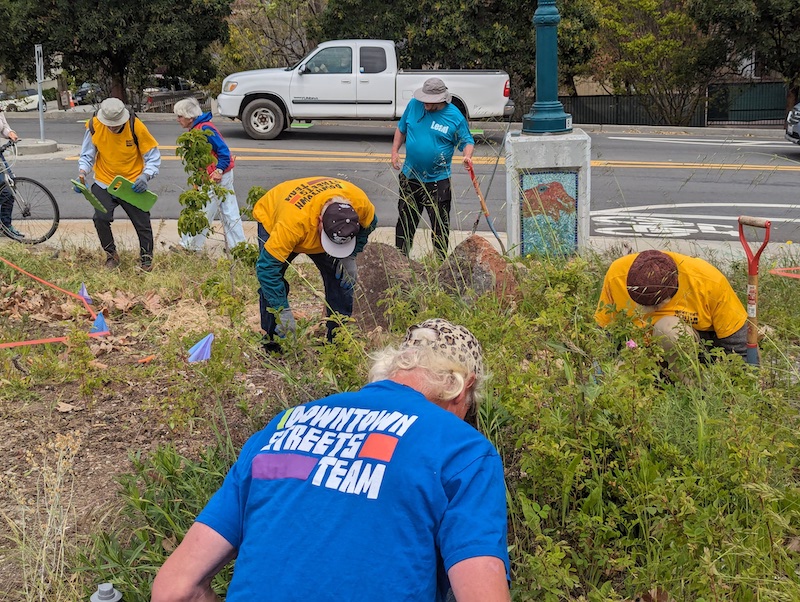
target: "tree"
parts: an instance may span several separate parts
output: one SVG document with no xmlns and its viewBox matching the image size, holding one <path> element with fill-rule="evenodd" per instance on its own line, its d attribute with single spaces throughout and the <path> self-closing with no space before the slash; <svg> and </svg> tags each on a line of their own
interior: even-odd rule
<svg viewBox="0 0 800 602">
<path fill-rule="evenodd" d="M 535 82 L 535 33 L 532 21 L 537 4 L 536 0 L 329 0 L 325 10 L 315 25 L 318 39 L 345 38 L 368 38 L 391 39 L 397 41 L 401 66 L 408 68 L 487 68 L 502 69 L 510 73 L 515 99 L 523 98 Z M 568 83 L 582 69 L 594 51 L 597 22 L 591 0 L 565 0 L 558 5 L 563 19 L 559 31 L 560 74 Z"/>
<path fill-rule="evenodd" d="M 696 19 L 718 35 L 729 39 L 729 51 L 732 56 L 755 57 L 762 68 L 781 74 L 788 88 L 787 110 L 797 104 L 800 91 L 800 3 L 795 0 L 728 0 L 724 3 L 713 0 L 691 0 L 689 6 Z"/>
<path fill-rule="evenodd" d="M 645 108 L 653 119 L 672 125 L 688 125 L 699 104 L 705 97 L 706 87 L 728 60 L 728 46 L 723 38 L 704 32 L 687 13 L 686 5 L 689 0 L 602 0 L 601 37 L 601 50 L 594 60 L 594 72 L 599 81 L 609 81 L 617 94 L 641 94 L 647 98 Z"/>
<path fill-rule="evenodd" d="M 307 24 L 317 18 L 324 10 L 325 0 L 234 0 L 232 15 L 228 18 L 231 36 L 226 44 L 216 44 L 219 72 L 223 76 L 242 70 L 286 66 L 294 63 L 316 46 L 316 40 L 309 36 Z"/>
<path fill-rule="evenodd" d="M 92 80 L 109 80 L 111 95 L 126 100 L 128 86 L 138 84 L 147 75 L 158 71 L 168 75 L 181 75 L 205 84 L 214 74 L 214 65 L 209 48 L 214 41 L 227 39 L 228 29 L 225 19 L 230 13 L 230 0 L 0 0 L 0 14 L 7 12 L 6 43 L 0 65 L 10 77 L 33 74 L 33 45 L 43 43 L 46 70 L 60 67 L 73 74 Z"/>
</svg>

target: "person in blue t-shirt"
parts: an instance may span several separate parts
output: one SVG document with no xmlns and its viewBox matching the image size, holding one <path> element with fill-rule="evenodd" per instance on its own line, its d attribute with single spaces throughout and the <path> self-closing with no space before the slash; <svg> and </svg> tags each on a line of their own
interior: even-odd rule
<svg viewBox="0 0 800 602">
<path fill-rule="evenodd" d="M 396 230 L 396 247 L 408 256 L 413 243 L 415 233 L 424 207 L 431 223 L 433 247 L 440 258 L 446 257 L 449 241 L 449 217 L 452 199 L 451 184 L 451 164 L 455 147 L 463 152 L 464 167 L 471 166 L 474 143 L 466 118 L 451 102 L 452 97 L 443 81 L 438 78 L 430 78 L 414 93 L 399 122 L 394 137 L 391 155 L 391 162 L 394 169 L 401 169 L 400 148 L 405 143 L 406 155 L 399 178 L 399 214 Z"/>
<path fill-rule="evenodd" d="M 470 330 L 440 319 L 431 319 L 409 329 L 399 348 L 390 347 L 374 355 L 369 384 L 359 391 L 337 394 L 283 411 L 267 427 L 250 438 L 226 478 L 157 575 L 152 588 L 152 602 L 217 599 L 210 585 L 213 576 L 233 558 L 237 558 L 225 601 L 281 600 L 372 602 L 377 600 L 443 602 L 451 591 L 458 602 L 509 602 L 506 505 L 502 462 L 491 443 L 463 419 L 475 410 L 486 380 L 481 348 Z"/>
</svg>

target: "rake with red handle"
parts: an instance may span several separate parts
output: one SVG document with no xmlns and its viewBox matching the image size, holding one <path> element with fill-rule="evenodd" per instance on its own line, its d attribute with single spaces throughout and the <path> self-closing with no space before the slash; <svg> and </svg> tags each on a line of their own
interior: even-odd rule
<svg viewBox="0 0 800 602">
<path fill-rule="evenodd" d="M 503 254 L 507 253 L 505 247 L 490 218 L 489 210 L 474 171 L 472 164 L 468 162 L 467 169 L 479 199 L 482 211 L 486 218 L 487 224 L 497 240 Z M 473 226 L 472 233 L 474 236 L 480 219 L 480 213 L 479 213 Z"/>
</svg>

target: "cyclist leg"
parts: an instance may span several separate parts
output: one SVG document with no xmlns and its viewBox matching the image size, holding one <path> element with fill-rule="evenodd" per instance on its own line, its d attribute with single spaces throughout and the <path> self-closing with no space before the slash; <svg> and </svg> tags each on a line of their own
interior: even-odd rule
<svg viewBox="0 0 800 602">
<path fill-rule="evenodd" d="M 12 215 L 14 199 L 7 185 L 3 184 L 0 188 L 0 223 L 6 227 L 10 227 L 12 222 Z"/>
</svg>

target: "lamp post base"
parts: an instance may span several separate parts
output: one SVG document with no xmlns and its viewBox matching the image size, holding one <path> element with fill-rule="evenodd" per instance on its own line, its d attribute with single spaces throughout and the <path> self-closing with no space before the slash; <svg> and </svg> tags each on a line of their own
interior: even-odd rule
<svg viewBox="0 0 800 602">
<path fill-rule="evenodd" d="M 522 133 L 525 134 L 566 133 L 572 131 L 572 116 L 564 112 L 563 105 L 557 101 L 550 103 L 534 103 L 531 112 L 523 116 Z M 553 106 L 540 107 L 539 104 L 547 104 Z"/>
</svg>

